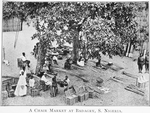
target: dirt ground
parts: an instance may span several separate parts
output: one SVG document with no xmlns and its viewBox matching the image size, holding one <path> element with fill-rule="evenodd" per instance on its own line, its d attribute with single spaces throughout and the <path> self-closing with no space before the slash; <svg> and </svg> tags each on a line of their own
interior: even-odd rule
<svg viewBox="0 0 150 113">
<path fill-rule="evenodd" d="M 100 106 L 148 106 L 149 104 L 149 83 L 144 90 L 146 95 L 142 96 L 137 94 L 126 90 L 123 88 L 127 85 L 116 82 L 109 80 L 109 78 L 115 76 L 123 78 L 127 84 L 134 84 L 135 86 L 136 80 L 134 79 L 129 77 L 122 74 L 122 71 L 125 71 L 129 73 L 133 74 L 138 77 L 139 76 L 144 75 L 149 81 L 149 74 L 145 74 L 143 69 L 143 73 L 141 74 L 138 73 L 137 64 L 132 58 L 124 57 L 122 58 L 118 56 L 113 57 L 113 59 L 109 59 L 108 56 L 103 56 L 102 54 L 102 60 L 107 61 L 113 62 L 113 64 L 124 68 L 119 71 L 115 71 L 110 69 L 106 70 L 93 68 L 96 64 L 93 62 L 97 60 L 89 60 L 88 64 L 84 67 L 83 66 L 83 70 L 77 69 L 79 70 L 72 70 L 73 73 L 78 73 L 83 74 L 85 78 L 89 80 L 94 87 L 97 77 L 103 78 L 104 82 L 103 86 L 109 88 L 110 92 L 109 92 L 105 94 L 96 94 L 96 97 L 92 99 L 88 99 L 88 100 L 81 103 L 81 101 L 73 105 L 78 106 L 85 106 L 83 105 L 90 106 L 95 106 L 93 105 Z M 2 64 L 2 76 L 18 76 L 19 70 L 17 67 L 17 58 L 21 56 L 21 54 L 23 51 L 27 54 L 27 58 L 31 60 L 31 64 L 33 69 L 35 69 L 36 63 L 36 59 L 30 54 L 37 40 L 32 40 L 31 42 L 31 38 L 30 38 L 35 31 L 33 27 L 30 27 L 24 26 L 23 31 L 19 32 L 19 35 L 16 48 L 14 48 L 15 34 L 17 33 L 11 32 L 7 33 L 3 33 L 3 44 L 5 48 L 5 59 L 10 61 L 10 66 L 6 66 L 5 64 Z M 34 106 L 38 105 L 42 106 L 61 105 L 66 105 L 65 100 L 65 96 L 62 88 L 59 87 L 59 93 L 57 97 L 50 97 L 50 95 L 49 91 L 43 92 L 41 92 L 41 96 L 35 97 L 27 96 L 23 97 L 19 97 L 7 98 L 8 99 L 2 101 L 2 105 L 7 106 L 23 106 L 25 105 L 30 106 Z M 66 74 L 68 75 L 71 81 L 71 84 L 80 85 L 86 84 L 80 79 L 76 77 L 63 72 L 59 72 L 58 75 L 59 78 L 64 78 Z M 64 59 L 58 61 L 60 69 L 61 68 L 62 68 L 64 63 Z M 138 59 L 137 58 L 138 52 L 134 52 L 134 58 Z"/>
</svg>

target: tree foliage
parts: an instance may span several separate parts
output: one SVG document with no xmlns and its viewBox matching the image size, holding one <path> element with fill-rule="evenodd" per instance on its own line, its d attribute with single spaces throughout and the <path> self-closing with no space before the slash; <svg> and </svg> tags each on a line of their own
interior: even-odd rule
<svg viewBox="0 0 150 113">
<path fill-rule="evenodd" d="M 34 22 L 34 25 L 37 31 L 32 37 L 32 39 L 37 38 L 39 39 L 39 42 L 43 50 L 46 52 L 47 48 L 50 46 L 53 40 L 57 40 L 58 44 L 63 44 L 65 41 L 71 43 L 73 42 L 74 37 L 76 37 L 82 32 L 87 39 L 88 47 L 93 48 L 98 47 L 104 54 L 107 53 L 111 56 L 112 55 L 118 55 L 122 54 L 123 49 L 122 45 L 131 41 L 134 42 L 137 40 L 137 33 L 139 30 L 138 26 L 139 22 L 135 19 L 138 15 L 138 12 L 148 9 L 148 3 L 146 2 L 101 2 L 46 2 L 5 2 L 3 5 L 3 19 L 9 18 L 13 16 L 17 16 L 25 21 L 29 18 Z M 82 40 L 82 38 L 78 40 Z"/>
</svg>

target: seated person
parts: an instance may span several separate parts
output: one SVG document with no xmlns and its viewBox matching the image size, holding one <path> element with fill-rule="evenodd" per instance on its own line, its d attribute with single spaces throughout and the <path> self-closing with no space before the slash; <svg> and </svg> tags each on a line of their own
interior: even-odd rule
<svg viewBox="0 0 150 113">
<path fill-rule="evenodd" d="M 54 54 L 53 59 L 54 64 L 58 65 L 57 61 L 59 60 L 57 58 Z"/>
<path fill-rule="evenodd" d="M 70 58 L 68 58 L 65 63 L 64 66 L 65 69 L 71 69 L 72 59 Z"/>
<path fill-rule="evenodd" d="M 36 75 L 40 78 L 44 75 L 44 71 L 41 71 Z"/>
<path fill-rule="evenodd" d="M 99 53 L 98 58 L 98 62 L 96 62 L 96 66 L 100 66 L 101 68 L 101 55 Z"/>
<path fill-rule="evenodd" d="M 68 77 L 69 76 L 66 76 L 63 82 L 64 86 L 64 92 L 66 92 L 66 91 L 71 89 L 75 95 L 76 92 L 75 89 L 73 85 L 70 85 L 70 81 Z"/>
<path fill-rule="evenodd" d="M 43 71 L 45 72 L 49 70 L 48 68 L 48 64 L 45 63 L 43 66 Z"/>
<path fill-rule="evenodd" d="M 64 93 L 67 89 L 68 91 L 70 81 L 68 77 L 69 76 L 65 76 L 65 79 L 63 80 L 64 86 Z"/>
<path fill-rule="evenodd" d="M 77 62 L 78 65 L 83 67 L 85 65 L 84 60 L 85 59 L 81 56 Z"/>
<path fill-rule="evenodd" d="M 52 81 L 47 79 L 46 77 L 46 73 L 44 73 L 44 74 L 41 79 L 41 80 L 45 82 L 46 85 L 52 85 Z"/>
</svg>

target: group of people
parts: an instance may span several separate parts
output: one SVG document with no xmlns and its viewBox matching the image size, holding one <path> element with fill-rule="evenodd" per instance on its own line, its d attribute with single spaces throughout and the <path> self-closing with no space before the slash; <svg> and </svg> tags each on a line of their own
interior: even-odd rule
<svg viewBox="0 0 150 113">
<path fill-rule="evenodd" d="M 56 96 L 58 92 L 58 84 L 62 86 L 63 84 L 64 90 L 65 91 L 69 88 L 69 84 L 70 80 L 69 80 L 68 76 L 65 76 L 65 79 L 60 82 L 57 81 L 57 73 L 54 73 L 53 69 L 52 68 L 52 57 L 46 57 L 45 62 L 44 66 L 43 64 L 43 68 L 42 72 L 40 72 L 37 76 L 41 78 L 39 79 L 45 83 L 45 85 L 52 87 L 51 88 L 51 92 L 53 92 L 53 96 Z M 31 88 L 29 89 L 35 88 L 35 81 L 33 75 L 35 73 L 30 73 L 29 80 L 28 84 L 27 81 L 27 71 L 29 67 L 30 69 L 30 62 L 31 61 L 27 60 L 25 53 L 23 52 L 21 57 L 20 58 L 21 65 L 19 65 L 20 69 L 19 78 L 14 94 L 16 95 L 14 96 L 23 96 L 27 95 L 27 88 Z M 48 72 L 51 72 L 51 76 L 49 76 L 49 78 L 48 80 L 47 75 L 50 75 Z M 57 62 L 56 60 L 55 63 Z M 44 68 L 47 67 L 46 69 Z"/>
<path fill-rule="evenodd" d="M 145 66 L 145 73 L 149 73 L 149 55 L 148 51 L 145 55 L 145 58 L 141 52 L 140 54 L 137 61 L 139 72 L 140 73 L 142 73 L 144 64 Z"/>
</svg>

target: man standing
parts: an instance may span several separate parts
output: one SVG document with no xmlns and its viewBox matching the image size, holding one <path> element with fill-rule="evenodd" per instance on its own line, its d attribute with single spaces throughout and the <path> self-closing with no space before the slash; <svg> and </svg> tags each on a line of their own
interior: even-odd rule
<svg viewBox="0 0 150 113">
<path fill-rule="evenodd" d="M 138 64 L 139 73 L 142 73 L 144 63 L 145 63 L 142 53 L 140 53 L 140 57 L 139 55 L 138 59 L 137 65 Z"/>
<path fill-rule="evenodd" d="M 149 73 L 149 53 L 146 53 L 145 58 L 145 73 Z"/>
<path fill-rule="evenodd" d="M 24 52 L 23 51 L 21 58 L 21 59 L 23 63 L 22 62 L 22 67 L 24 70 L 25 72 L 26 62 L 26 57 Z"/>
</svg>

